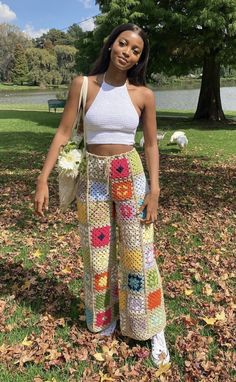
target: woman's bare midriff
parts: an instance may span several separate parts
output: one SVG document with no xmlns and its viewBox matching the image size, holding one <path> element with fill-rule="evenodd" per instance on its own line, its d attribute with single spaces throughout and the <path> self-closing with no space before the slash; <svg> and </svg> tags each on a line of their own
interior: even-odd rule
<svg viewBox="0 0 236 382">
<path fill-rule="evenodd" d="M 87 144 L 87 151 L 91 153 L 96 155 L 107 156 L 115 155 L 120 154 L 131 151 L 133 148 L 133 146 L 131 145 L 119 144 Z"/>
</svg>

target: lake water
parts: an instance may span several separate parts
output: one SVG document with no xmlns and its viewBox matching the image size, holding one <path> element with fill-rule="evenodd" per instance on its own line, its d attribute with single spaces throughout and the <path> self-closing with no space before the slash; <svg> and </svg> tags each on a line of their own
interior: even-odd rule
<svg viewBox="0 0 236 382">
<path fill-rule="evenodd" d="M 188 89 L 184 90 L 182 89 L 176 90 L 178 89 L 170 90 L 172 89 L 164 90 L 160 89 L 160 90 L 155 91 L 157 108 L 158 110 L 164 109 L 187 110 L 196 110 L 199 94 L 200 89 Z M 47 91 L 37 90 L 35 91 L 24 91 L 15 93 L 13 92 L 0 92 L 0 104 L 9 104 L 13 103 L 24 104 L 47 104 L 48 99 L 52 98 L 56 98 L 55 91 Z M 236 111 L 236 87 L 221 87 L 221 97 L 223 109 L 229 111 Z"/>
</svg>

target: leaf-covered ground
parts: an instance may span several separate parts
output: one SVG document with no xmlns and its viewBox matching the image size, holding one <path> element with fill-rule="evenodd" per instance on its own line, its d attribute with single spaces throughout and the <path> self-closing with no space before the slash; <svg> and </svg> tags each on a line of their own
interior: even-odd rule
<svg viewBox="0 0 236 382">
<path fill-rule="evenodd" d="M 34 190 L 36 177 L 59 119 L 59 115 L 42 111 L 2 110 L 0 114 L 1 164 L 1 244 L 0 267 L 0 382 L 17 382 L 129 381 L 142 382 L 154 381 L 217 382 L 229 382 L 235 380 L 235 316 L 234 286 L 235 274 L 235 160 L 232 143 L 235 139 L 235 125 L 198 127 L 196 123 L 180 120 L 160 119 L 160 128 L 169 131 L 161 144 L 161 192 L 159 218 L 156 228 L 156 255 L 163 280 L 168 321 L 166 334 L 171 354 L 171 366 L 157 370 L 150 361 L 150 343 L 135 341 L 122 336 L 118 327 L 112 338 L 105 338 L 89 332 L 86 328 L 84 313 L 84 297 L 82 289 L 82 278 L 83 272 L 75 209 L 63 214 L 59 213 L 56 176 L 53 172 L 50 182 L 50 210 L 44 219 L 37 218 L 32 212 L 32 194 Z M 181 154 L 176 147 L 167 145 L 171 132 L 177 129 L 184 129 L 189 139 L 189 147 Z"/>
</svg>

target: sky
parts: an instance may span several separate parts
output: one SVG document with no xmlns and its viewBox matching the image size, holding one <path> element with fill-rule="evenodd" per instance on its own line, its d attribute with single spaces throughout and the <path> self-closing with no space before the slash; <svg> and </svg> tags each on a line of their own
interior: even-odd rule
<svg viewBox="0 0 236 382">
<path fill-rule="evenodd" d="M 49 29 L 54 28 L 66 31 L 68 27 L 74 23 L 81 23 L 80 25 L 83 30 L 92 30 L 94 27 L 92 16 L 99 14 L 99 7 L 95 4 L 95 0 L 2 0 L 0 3 L 0 23 L 5 23 L 12 24 L 17 26 L 31 37 L 36 38 L 49 30 Z"/>
</svg>

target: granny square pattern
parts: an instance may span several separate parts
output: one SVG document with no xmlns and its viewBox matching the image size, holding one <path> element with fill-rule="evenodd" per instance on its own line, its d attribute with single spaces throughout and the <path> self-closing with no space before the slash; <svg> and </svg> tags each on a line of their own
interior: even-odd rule
<svg viewBox="0 0 236 382">
<path fill-rule="evenodd" d="M 108 199 L 108 196 L 106 184 L 96 181 L 92 181 L 90 185 L 90 195 L 91 201 L 104 201 Z"/>
<path fill-rule="evenodd" d="M 161 289 L 159 289 L 154 292 L 149 293 L 148 298 L 148 308 L 152 310 L 153 309 L 161 305 Z"/>
<path fill-rule="evenodd" d="M 108 272 L 103 272 L 103 273 L 95 275 L 95 287 L 96 291 L 103 291 L 107 289 L 109 284 L 109 281 L 108 276 L 109 276 Z"/>
<path fill-rule="evenodd" d="M 98 312 L 96 316 L 96 324 L 98 327 L 105 326 L 109 325 L 111 323 L 111 319 L 112 315 L 111 308 L 109 308 L 109 309 L 102 312 Z"/>
<path fill-rule="evenodd" d="M 93 228 L 91 232 L 91 243 L 93 247 L 102 247 L 108 245 L 110 240 L 110 235 L 111 227 L 109 226 L 103 226 L 99 228 Z"/>
<path fill-rule="evenodd" d="M 136 292 L 140 292 L 144 287 L 144 279 L 143 275 L 140 274 L 130 273 L 128 275 L 128 285 L 131 290 Z"/>
<path fill-rule="evenodd" d="M 132 198 L 133 192 L 132 182 L 130 181 L 123 181 L 119 182 L 116 182 L 112 183 L 112 196 L 114 200 L 128 200 Z"/>
<path fill-rule="evenodd" d="M 78 182 L 77 198 L 78 230 L 83 258 L 84 271 L 83 284 L 84 288 L 85 312 L 87 326 L 90 331 L 96 333 L 104 329 L 115 320 L 120 319 L 120 326 L 122 335 L 139 340 L 147 340 L 160 331 L 165 327 L 166 321 L 163 296 L 160 276 L 154 254 L 154 224 L 143 224 L 138 210 L 149 190 L 147 181 L 140 157 L 136 150 L 132 149 L 131 151 L 121 154 L 103 157 L 86 152 L 86 161 L 84 158 L 84 171 L 80 172 Z M 145 218 L 145 211 L 142 217 Z"/>
<path fill-rule="evenodd" d="M 115 179 L 118 178 L 127 178 L 130 174 L 129 166 L 127 158 L 118 158 L 120 159 L 115 159 L 111 161 L 111 178 Z"/>
</svg>

